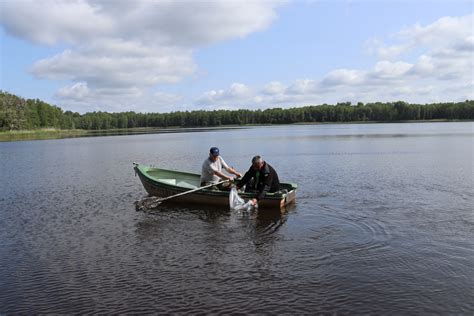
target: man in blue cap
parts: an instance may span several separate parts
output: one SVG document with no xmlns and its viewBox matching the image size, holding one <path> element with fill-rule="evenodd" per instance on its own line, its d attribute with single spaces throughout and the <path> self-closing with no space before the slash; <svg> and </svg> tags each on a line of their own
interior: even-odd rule
<svg viewBox="0 0 474 316">
<path fill-rule="evenodd" d="M 200 177 L 201 186 L 212 184 L 216 184 L 223 180 L 232 180 L 232 178 L 223 173 L 223 169 L 229 173 L 234 175 L 240 178 L 242 174 L 238 172 L 231 167 L 229 167 L 221 156 L 217 147 L 210 147 L 209 157 L 203 162 L 202 166 L 201 179 Z M 222 186 L 218 189 L 225 189 Z"/>
</svg>

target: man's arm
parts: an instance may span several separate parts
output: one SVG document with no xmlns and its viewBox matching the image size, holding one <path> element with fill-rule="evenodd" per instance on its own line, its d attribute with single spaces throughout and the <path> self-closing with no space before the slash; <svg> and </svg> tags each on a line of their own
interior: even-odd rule
<svg viewBox="0 0 474 316">
<path fill-rule="evenodd" d="M 226 169 L 229 173 L 233 174 L 238 177 L 241 178 L 242 176 L 242 174 L 238 172 L 234 169 L 231 167 L 227 167 Z"/>
<path fill-rule="evenodd" d="M 214 174 L 221 178 L 222 179 L 229 180 L 233 179 L 232 178 L 228 176 L 223 173 L 218 171 L 214 171 Z"/>
<path fill-rule="evenodd" d="M 209 168 L 210 173 L 217 176 L 222 179 L 227 180 L 231 180 L 231 178 L 220 171 L 218 169 L 214 164 L 209 164 L 208 168 Z M 220 157 L 219 158 L 220 160 Z"/>
<path fill-rule="evenodd" d="M 242 177 L 242 175 L 236 171 L 236 170 L 228 166 L 228 165 L 225 161 L 220 155 L 218 158 L 220 161 L 223 168 L 224 169 L 228 172 L 235 175 L 239 177 Z"/>
<path fill-rule="evenodd" d="M 241 180 L 237 183 L 236 187 L 239 189 L 244 186 L 244 185 L 248 183 L 248 182 L 253 176 L 252 170 L 253 171 L 252 167 L 250 167 L 250 168 L 245 174 Z"/>
</svg>

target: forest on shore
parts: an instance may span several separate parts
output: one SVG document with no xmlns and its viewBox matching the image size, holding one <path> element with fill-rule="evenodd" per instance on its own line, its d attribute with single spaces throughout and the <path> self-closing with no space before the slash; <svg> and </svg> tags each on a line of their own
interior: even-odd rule
<svg viewBox="0 0 474 316">
<path fill-rule="evenodd" d="M 132 111 L 116 113 L 111 113 L 99 111 L 82 114 L 70 111 L 64 111 L 60 108 L 37 99 L 25 99 L 0 90 L 0 131 L 11 131 L 32 130 L 46 128 L 95 130 L 149 127 L 163 128 L 170 127 L 215 127 L 227 125 L 311 123 L 316 122 L 362 122 L 366 121 L 387 122 L 418 120 L 474 120 L 474 100 L 467 100 L 462 102 L 421 104 L 410 104 L 402 101 L 381 103 L 382 102 L 352 104 L 348 102 L 331 105 L 327 104 L 288 108 L 271 108 L 263 110 L 251 110 L 247 109 L 231 110 L 212 110 L 180 111 L 168 113 L 137 113 Z"/>
</svg>

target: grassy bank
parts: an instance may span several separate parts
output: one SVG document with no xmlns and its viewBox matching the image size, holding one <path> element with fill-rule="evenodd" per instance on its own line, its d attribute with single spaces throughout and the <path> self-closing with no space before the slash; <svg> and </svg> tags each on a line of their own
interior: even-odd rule
<svg viewBox="0 0 474 316">
<path fill-rule="evenodd" d="M 88 135 L 88 131 L 75 129 L 73 130 L 67 130 L 53 129 L 49 128 L 47 129 L 31 130 L 9 131 L 4 131 L 0 132 L 0 141 L 8 141 L 31 140 L 56 139 L 63 138 L 80 137 Z"/>
<path fill-rule="evenodd" d="M 244 128 L 241 126 L 222 126 L 220 127 L 198 127 L 192 128 L 170 127 L 166 128 L 146 127 L 119 129 L 97 130 L 84 130 L 78 129 L 70 130 L 50 129 L 52 128 L 33 130 L 9 131 L 0 131 L 0 142 L 17 141 L 35 140 L 56 139 L 82 137 L 105 136 L 128 135 L 148 134 L 161 133 L 194 132 L 227 129 Z"/>
</svg>

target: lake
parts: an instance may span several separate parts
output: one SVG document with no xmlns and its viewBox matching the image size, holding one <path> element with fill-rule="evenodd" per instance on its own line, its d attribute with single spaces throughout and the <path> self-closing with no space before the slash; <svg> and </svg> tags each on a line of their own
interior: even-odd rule
<svg viewBox="0 0 474 316">
<path fill-rule="evenodd" d="M 446 123 L 343 124 L 279 126 L 183 133 L 114 136 L 0 143 L 0 314 L 141 313 L 191 313 L 314 314 L 320 312 L 347 314 L 474 314 L 474 166 L 474 122 Z M 132 162 L 197 173 L 211 146 L 217 146 L 227 163 L 243 173 L 248 169 L 252 156 L 259 154 L 276 169 L 282 182 L 296 182 L 299 186 L 296 203 L 282 211 L 239 213 L 223 209 L 163 204 L 150 213 L 136 212 L 132 202 L 147 195 L 132 167 Z"/>
</svg>

